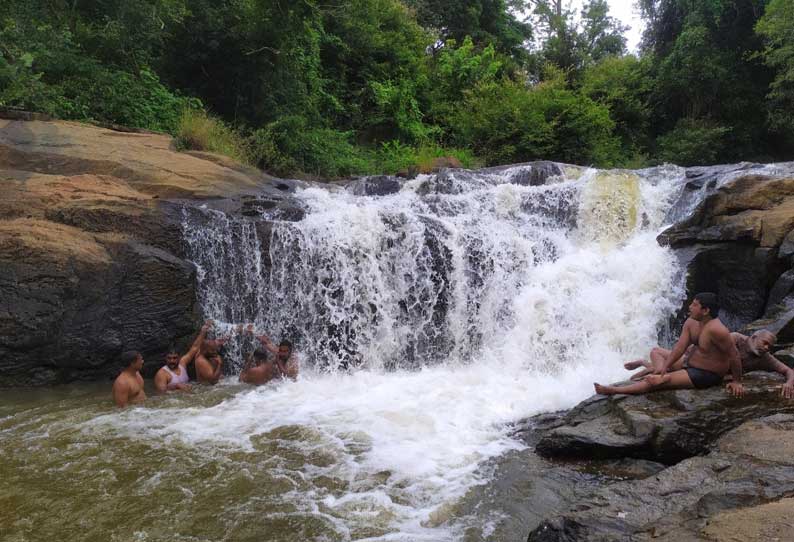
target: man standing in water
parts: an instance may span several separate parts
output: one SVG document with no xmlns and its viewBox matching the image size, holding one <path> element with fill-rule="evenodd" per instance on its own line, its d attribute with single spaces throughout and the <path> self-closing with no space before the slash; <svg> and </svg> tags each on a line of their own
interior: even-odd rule
<svg viewBox="0 0 794 542">
<path fill-rule="evenodd" d="M 143 386 L 143 379 L 139 372 L 143 365 L 143 357 L 138 351 L 127 351 L 122 353 L 120 358 L 123 369 L 114 382 L 112 389 L 113 397 L 114 401 L 118 407 L 125 407 L 132 403 L 142 403 L 146 398 Z"/>
<path fill-rule="evenodd" d="M 202 327 L 188 352 L 181 358 L 174 348 L 169 349 L 169 351 L 166 355 L 166 364 L 155 375 L 154 382 L 156 390 L 161 393 L 174 390 L 185 391 L 189 391 L 190 387 L 188 383 L 189 379 L 187 371 L 187 365 L 193 361 L 200 349 L 207 332 L 212 327 L 212 321 L 208 320 Z"/>
<path fill-rule="evenodd" d="M 267 383 L 278 375 L 278 369 L 275 368 L 275 362 L 268 360 L 268 352 L 262 349 L 257 349 L 251 355 L 246 362 L 239 376 L 239 381 L 245 383 L 256 385 L 262 385 Z"/>
<path fill-rule="evenodd" d="M 299 362 L 297 357 L 294 353 L 294 349 L 292 344 L 289 340 L 283 339 L 280 343 L 278 347 L 264 334 L 256 336 L 253 324 L 249 324 L 246 329 L 247 333 L 254 335 L 266 350 L 275 356 L 270 362 L 264 363 L 258 363 L 257 366 L 263 366 L 270 365 L 269 371 L 270 375 L 268 379 L 279 378 L 286 376 L 296 381 L 299 370 Z M 264 354 L 260 352 L 260 357 Z M 249 362 L 246 367 L 250 366 Z"/>
<path fill-rule="evenodd" d="M 728 389 L 734 396 L 741 396 L 743 392 L 739 354 L 728 330 L 718 318 L 719 307 L 716 295 L 712 293 L 698 293 L 689 306 L 689 317 L 684 324 L 681 334 L 672 351 L 663 356 L 661 351 L 651 358 L 653 373 L 645 377 L 642 381 L 624 386 L 605 386 L 594 383 L 596 393 L 605 395 L 620 394 L 641 394 L 655 390 L 696 388 L 700 389 L 722 384 L 724 375 L 731 371 L 734 380 L 728 384 Z M 667 372 L 673 363 L 683 356 L 690 346 L 693 346 L 686 368 Z"/>
<path fill-rule="evenodd" d="M 760 371 L 777 372 L 787 379 L 781 388 L 780 396 L 789 399 L 794 399 L 794 369 L 787 366 L 769 352 L 777 339 L 775 334 L 767 330 L 758 330 L 749 337 L 737 332 L 732 332 L 731 336 L 739 353 L 743 373 L 754 371 Z M 645 369 L 632 376 L 631 380 L 638 380 L 653 372 L 652 365 L 644 360 L 638 360 L 624 364 L 629 371 L 641 366 Z M 671 364 L 670 371 L 684 368 L 693 348 L 691 345 L 686 354 Z M 668 351 L 656 347 L 651 355 L 653 356 L 655 351 L 660 350 L 664 356 L 669 355 Z"/>
</svg>

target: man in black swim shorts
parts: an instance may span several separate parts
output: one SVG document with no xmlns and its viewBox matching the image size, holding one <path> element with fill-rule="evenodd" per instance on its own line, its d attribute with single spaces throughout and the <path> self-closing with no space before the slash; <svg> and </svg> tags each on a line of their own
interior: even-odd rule
<svg viewBox="0 0 794 542">
<path fill-rule="evenodd" d="M 729 331 L 718 318 L 719 308 L 716 294 L 711 293 L 700 293 L 695 296 L 689 307 L 689 317 L 684 325 L 680 336 L 672 350 L 664 356 L 651 357 L 653 373 L 646 376 L 641 381 L 624 386 L 605 386 L 594 383 L 596 393 L 605 395 L 620 394 L 641 394 L 656 390 L 666 389 L 707 388 L 721 384 L 725 375 L 729 372 L 733 375 L 733 381 L 727 385 L 728 391 L 737 397 L 743 395 L 744 390 L 741 383 L 742 369 L 738 351 Z M 682 357 L 685 353 L 689 354 L 687 367 L 668 372 L 675 361 Z"/>
</svg>

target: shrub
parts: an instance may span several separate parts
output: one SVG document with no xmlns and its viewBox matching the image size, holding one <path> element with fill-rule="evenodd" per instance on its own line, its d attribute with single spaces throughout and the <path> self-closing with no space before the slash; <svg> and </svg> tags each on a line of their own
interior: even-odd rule
<svg viewBox="0 0 794 542">
<path fill-rule="evenodd" d="M 706 120 L 684 118 L 679 121 L 674 129 L 661 136 L 657 140 L 658 149 L 657 155 L 662 161 L 674 163 L 683 166 L 703 165 L 716 163 L 720 152 L 723 147 L 726 135 L 730 132 L 729 128 L 717 125 Z"/>
<path fill-rule="evenodd" d="M 212 152 L 225 155 L 243 163 L 250 163 L 251 161 L 248 142 L 239 134 L 221 121 L 211 116 L 199 109 L 185 108 L 181 114 L 175 134 L 177 148 Z"/>
</svg>

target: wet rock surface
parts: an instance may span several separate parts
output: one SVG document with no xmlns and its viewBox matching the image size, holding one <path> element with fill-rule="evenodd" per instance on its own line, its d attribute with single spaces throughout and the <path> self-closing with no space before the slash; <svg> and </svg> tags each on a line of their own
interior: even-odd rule
<svg viewBox="0 0 794 542">
<path fill-rule="evenodd" d="M 727 432 L 711 444 L 707 455 L 691 457 L 642 480 L 620 481 L 605 485 L 576 500 L 574 505 L 545 520 L 530 532 L 528 541 L 618 540 L 727 540 L 726 533 L 732 536 L 731 527 L 744 518 L 756 521 L 744 525 L 749 540 L 756 540 L 770 532 L 785 532 L 788 519 L 780 510 L 791 510 L 790 497 L 794 492 L 794 461 L 790 452 L 794 437 L 794 414 L 776 414 L 748 421 Z M 769 503 L 777 503 L 769 509 L 771 520 L 768 525 L 758 519 Z"/>
<path fill-rule="evenodd" d="M 790 532 L 794 475 L 794 401 L 780 398 L 781 376 L 754 371 L 745 377 L 747 393 L 743 398 L 731 398 L 722 388 L 657 392 L 643 396 L 592 397 L 569 411 L 538 415 L 517 425 L 514 435 L 527 446 L 485 465 L 490 483 L 475 488 L 459 503 L 456 515 L 470 518 L 463 539 L 468 542 L 521 540 L 528 536 L 528 541 L 701 540 L 766 540 L 767 536 Z"/>
<path fill-rule="evenodd" d="M 123 132 L 79 123 L 0 120 L 0 176 L 5 196 L 0 202 L 0 386 L 46 385 L 74 380 L 112 378 L 118 371 L 117 358 L 124 349 L 141 350 L 146 360 L 144 374 L 148 376 L 160 366 L 163 353 L 171 342 L 185 348 L 201 323 L 196 297 L 195 267 L 186 259 L 182 228 L 186 209 L 223 209 L 243 218 L 268 213 L 281 219 L 299 219 L 304 211 L 291 198 L 300 182 L 275 179 L 224 157 L 205 153 L 177 153 L 171 147 L 171 137 L 150 133 Z"/>
</svg>

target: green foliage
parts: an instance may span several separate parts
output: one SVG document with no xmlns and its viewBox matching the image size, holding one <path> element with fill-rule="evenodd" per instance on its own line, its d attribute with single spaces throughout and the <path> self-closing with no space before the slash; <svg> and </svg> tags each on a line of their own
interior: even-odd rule
<svg viewBox="0 0 794 542">
<path fill-rule="evenodd" d="M 649 64 L 630 55 L 622 57 L 607 57 L 584 72 L 582 81 L 581 92 L 594 101 L 607 107 L 615 124 L 615 135 L 620 138 L 623 156 L 621 166 L 630 163 L 636 164 L 637 157 L 647 153 L 650 146 L 648 135 L 651 118 L 651 109 L 648 101 L 651 91 L 652 80 L 649 75 Z"/>
<path fill-rule="evenodd" d="M 468 149 L 445 148 L 436 144 L 429 143 L 416 147 L 403 144 L 398 141 L 389 141 L 382 144 L 373 157 L 373 171 L 384 173 L 394 173 L 415 170 L 421 172 L 426 172 L 432 169 L 434 160 L 438 158 L 453 157 L 459 161 L 464 168 L 473 168 L 479 165 L 478 159 Z"/>
<path fill-rule="evenodd" d="M 454 40 L 459 43 L 469 36 L 478 47 L 492 46 L 501 53 L 508 56 L 521 65 L 528 56 L 523 44 L 532 37 L 532 26 L 525 21 L 518 18 L 516 14 L 528 9 L 529 2 L 512 0 L 406 0 L 406 4 L 412 7 L 416 10 L 418 20 L 422 25 L 438 32 L 442 41 Z"/>
<path fill-rule="evenodd" d="M 619 141 L 611 134 L 614 127 L 607 108 L 582 95 L 565 88 L 564 82 L 558 74 L 557 79 L 542 83 L 531 89 L 510 81 L 486 83 L 467 93 L 464 105 L 456 114 L 453 127 L 458 145 L 470 147 L 490 165 L 541 159 L 550 159 L 573 163 L 609 166 L 619 160 Z"/>
<path fill-rule="evenodd" d="M 758 22 L 756 26 L 756 31 L 766 39 L 767 46 L 764 51 L 764 58 L 768 66 L 775 70 L 775 75 L 770 87 L 768 97 L 769 122 L 773 129 L 778 130 L 790 136 L 794 136 L 794 0 L 771 0 L 764 15 Z"/>
<path fill-rule="evenodd" d="M 370 172 L 371 165 L 366 151 L 351 142 L 352 133 L 325 128 L 312 127 L 302 116 L 289 116 L 281 119 L 254 133 L 253 138 L 253 150 L 257 165 L 268 171 L 283 175 L 298 172 L 319 177 L 341 177 L 353 174 Z"/>
<path fill-rule="evenodd" d="M 658 154 L 660 161 L 669 162 L 684 166 L 703 165 L 715 163 L 725 143 L 726 136 L 731 130 L 726 127 L 712 124 L 706 121 L 691 119 L 681 119 L 673 130 L 658 138 Z"/>
<path fill-rule="evenodd" d="M 203 110 L 187 108 L 181 114 L 175 133 L 175 141 L 178 149 L 196 150 L 216 153 L 228 156 L 242 163 L 250 162 L 249 143 L 237 132 L 218 119 L 208 115 Z"/>
</svg>

